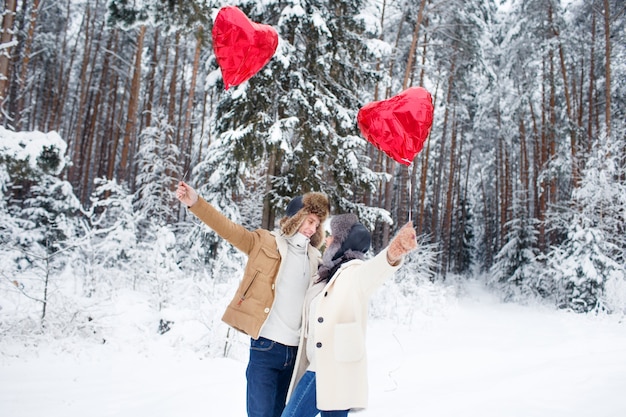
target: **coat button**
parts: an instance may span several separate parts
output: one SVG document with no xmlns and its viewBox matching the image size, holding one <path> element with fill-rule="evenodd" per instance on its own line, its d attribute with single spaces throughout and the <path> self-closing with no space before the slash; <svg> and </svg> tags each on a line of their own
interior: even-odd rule
<svg viewBox="0 0 626 417">
<path fill-rule="evenodd" d="M 323 323 L 324 319 L 323 317 L 318 317 L 317 321 L 320 323 Z"/>
<path fill-rule="evenodd" d="M 317 342 L 316 345 L 317 348 L 321 348 L 322 347 L 322 343 L 321 342 Z"/>
<path fill-rule="evenodd" d="M 266 314 L 270 312 L 270 308 L 267 308 L 267 306 L 264 310 L 264 311 Z"/>
<path fill-rule="evenodd" d="M 328 294 L 327 290 L 324 294 L 324 296 L 325 298 Z"/>
</svg>

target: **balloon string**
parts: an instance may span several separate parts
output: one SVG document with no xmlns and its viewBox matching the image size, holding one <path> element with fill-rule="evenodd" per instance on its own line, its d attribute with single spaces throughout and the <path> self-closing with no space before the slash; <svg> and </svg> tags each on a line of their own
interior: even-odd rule
<svg viewBox="0 0 626 417">
<path fill-rule="evenodd" d="M 412 183 L 410 175 L 408 177 L 408 196 L 409 208 L 408 212 L 409 216 L 408 221 L 411 222 L 412 220 L 413 203 L 412 192 Z M 408 166 L 406 170 L 409 170 Z"/>
</svg>

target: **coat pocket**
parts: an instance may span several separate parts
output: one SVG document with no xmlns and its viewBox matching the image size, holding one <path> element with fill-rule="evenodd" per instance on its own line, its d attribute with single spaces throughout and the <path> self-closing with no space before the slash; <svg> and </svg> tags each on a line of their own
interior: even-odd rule
<svg viewBox="0 0 626 417">
<path fill-rule="evenodd" d="M 355 322 L 351 323 L 340 323 L 335 325 L 334 334 L 334 351 L 335 359 L 340 362 L 355 362 L 360 360 L 364 357 L 365 349 L 365 340 L 364 333 L 360 324 Z"/>
</svg>

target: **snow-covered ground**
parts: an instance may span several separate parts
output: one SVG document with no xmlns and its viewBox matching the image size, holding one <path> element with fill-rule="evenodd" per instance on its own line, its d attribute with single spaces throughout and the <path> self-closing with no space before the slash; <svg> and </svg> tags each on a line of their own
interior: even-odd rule
<svg viewBox="0 0 626 417">
<path fill-rule="evenodd" d="M 626 417 L 626 325 L 619 317 L 587 316 L 551 310 L 543 307 L 503 304 L 475 288 L 434 311 L 401 321 L 371 319 L 368 337 L 370 368 L 370 408 L 355 415 L 383 417 L 419 416 L 438 417 Z M 0 340 L 0 417 L 170 417 L 245 416 L 245 378 L 246 354 L 245 341 L 242 337 L 228 358 L 214 357 L 195 350 L 154 342 L 128 346 L 76 341 L 57 341 L 44 346 L 25 348 Z"/>
</svg>

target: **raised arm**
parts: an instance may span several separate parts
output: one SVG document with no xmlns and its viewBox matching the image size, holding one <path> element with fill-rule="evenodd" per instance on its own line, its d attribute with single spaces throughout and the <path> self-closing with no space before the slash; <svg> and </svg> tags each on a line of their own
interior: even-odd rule
<svg viewBox="0 0 626 417">
<path fill-rule="evenodd" d="M 259 236 L 257 233 L 249 231 L 243 226 L 233 222 L 199 196 L 197 192 L 189 185 L 181 181 L 176 191 L 176 196 L 179 201 L 187 206 L 193 214 L 199 218 L 204 223 L 216 232 L 221 237 L 243 252 L 249 254 Z"/>
</svg>

